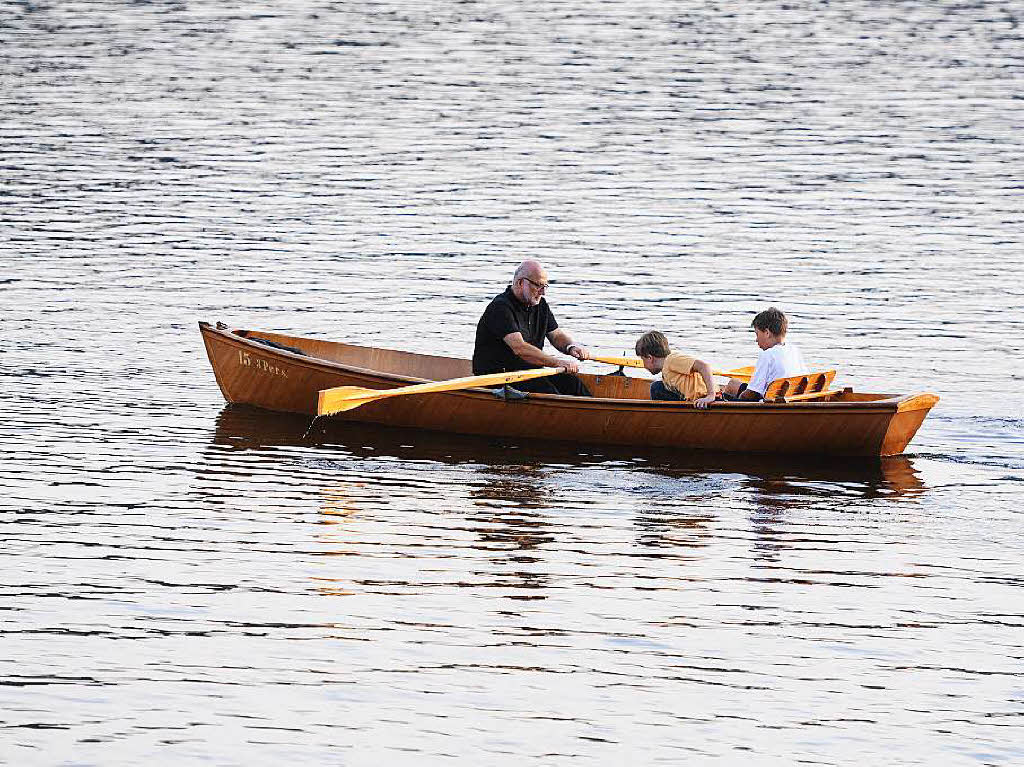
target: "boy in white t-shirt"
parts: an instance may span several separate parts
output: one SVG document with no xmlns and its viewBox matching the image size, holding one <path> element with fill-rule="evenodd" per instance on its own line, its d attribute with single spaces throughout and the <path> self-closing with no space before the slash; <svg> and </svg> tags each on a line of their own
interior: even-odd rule
<svg viewBox="0 0 1024 767">
<path fill-rule="evenodd" d="M 745 401 L 761 401 L 769 385 L 776 379 L 806 374 L 808 370 L 800 351 L 794 344 L 786 342 L 788 320 L 782 311 L 772 306 L 756 315 L 751 324 L 761 351 L 749 383 L 742 383 L 732 378 L 722 392 L 726 399 Z"/>
</svg>

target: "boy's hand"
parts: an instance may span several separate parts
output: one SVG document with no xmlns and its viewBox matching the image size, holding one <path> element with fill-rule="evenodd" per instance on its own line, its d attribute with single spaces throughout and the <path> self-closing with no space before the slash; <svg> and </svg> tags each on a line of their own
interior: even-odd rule
<svg viewBox="0 0 1024 767">
<path fill-rule="evenodd" d="M 715 401 L 719 396 L 717 392 L 713 392 L 706 395 L 706 396 L 696 399 L 694 402 L 695 407 L 700 408 L 707 408 L 710 403 Z"/>
</svg>

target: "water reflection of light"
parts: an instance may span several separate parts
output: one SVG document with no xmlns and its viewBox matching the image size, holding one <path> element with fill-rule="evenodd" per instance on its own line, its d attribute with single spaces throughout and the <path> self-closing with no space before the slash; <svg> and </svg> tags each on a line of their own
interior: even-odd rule
<svg viewBox="0 0 1024 767">
<path fill-rule="evenodd" d="M 345 486 L 337 486 L 328 488 L 321 488 L 320 493 L 321 500 L 319 513 L 325 517 L 321 520 L 321 524 L 339 524 L 346 519 L 356 515 L 357 509 L 350 499 L 349 494 L 345 492 Z"/>
<path fill-rule="evenodd" d="M 359 486 L 354 483 L 346 483 L 320 489 L 319 526 L 315 540 L 328 548 L 321 555 L 331 557 L 359 554 L 356 550 L 350 548 L 356 526 L 359 520 L 357 507 L 351 499 L 352 495 L 350 485 Z M 349 596 L 358 593 L 350 588 L 352 584 L 351 579 L 346 579 L 314 576 L 312 580 L 316 583 L 317 592 L 325 596 Z"/>
</svg>

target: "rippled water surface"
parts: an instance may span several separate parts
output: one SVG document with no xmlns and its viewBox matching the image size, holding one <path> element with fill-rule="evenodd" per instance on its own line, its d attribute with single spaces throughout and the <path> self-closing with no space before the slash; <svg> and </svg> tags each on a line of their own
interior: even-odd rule
<svg viewBox="0 0 1024 767">
<path fill-rule="evenodd" d="M 0 221 L 3 411 L 0 427 L 0 761 L 12 764 L 264 763 L 425 764 L 1024 764 L 1021 337 L 1024 288 L 1024 117 L 1021 7 L 1005 2 L 658 3 L 595 2 L 38 2 L 0 3 Z M 933 391 L 942 398 L 903 457 L 878 461 L 700 455 L 453 437 L 338 423 L 305 441 L 306 419 L 223 405 L 198 334 L 199 320 L 431 353 L 469 356 L 477 316 L 525 255 L 544 259 L 553 280 L 549 298 L 561 323 L 593 349 L 621 354 L 648 328 L 721 365 L 754 359 L 750 316 L 772 302 L 785 309 L 805 357 L 840 370 L 837 382 L 864 391 Z"/>
</svg>

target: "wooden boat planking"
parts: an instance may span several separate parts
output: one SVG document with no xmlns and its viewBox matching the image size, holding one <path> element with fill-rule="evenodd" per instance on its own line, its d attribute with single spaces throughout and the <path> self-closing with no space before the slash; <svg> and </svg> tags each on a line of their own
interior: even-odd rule
<svg viewBox="0 0 1024 767">
<path fill-rule="evenodd" d="M 644 445 L 692 450 L 840 455 L 893 455 L 902 453 L 939 397 L 932 394 L 899 395 L 855 393 L 847 389 L 820 400 L 787 403 L 717 402 L 702 411 L 687 403 L 651 401 L 648 380 L 617 375 L 584 374 L 580 376 L 594 394 L 593 398 L 534 394 L 520 401 L 500 399 L 491 390 L 477 389 L 400 397 L 369 403 L 336 418 L 446 432 L 601 444 Z M 200 328 L 218 384 L 227 402 L 249 404 L 271 410 L 315 415 L 319 390 L 345 385 L 382 389 L 471 375 L 470 360 L 360 346 L 267 332 L 230 329 L 201 322 Z"/>
</svg>

